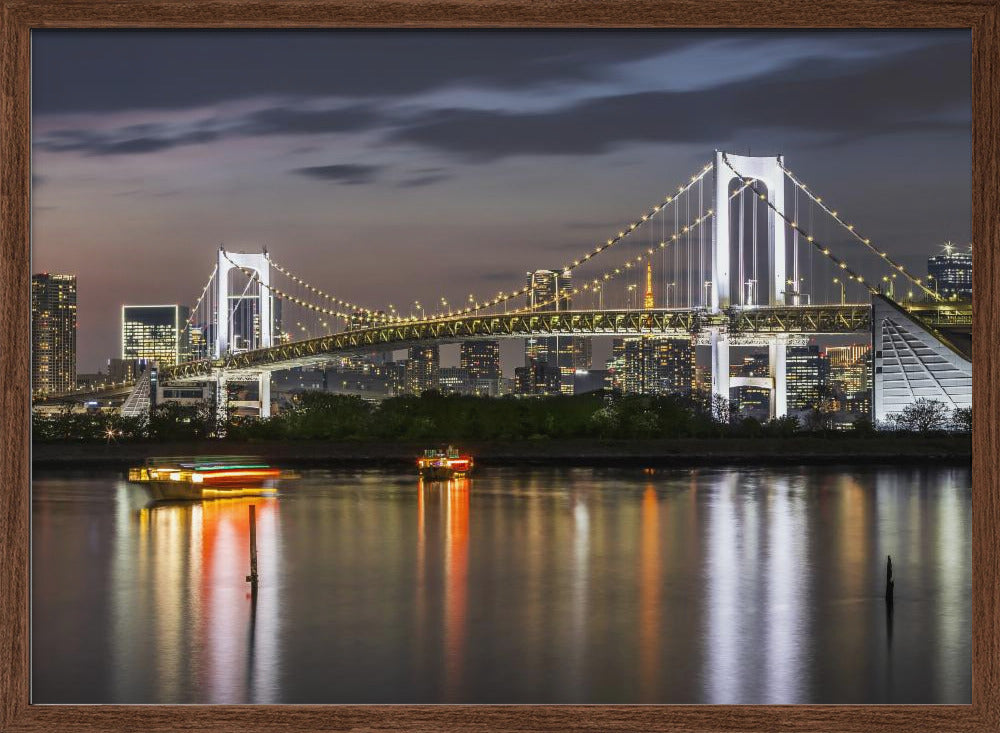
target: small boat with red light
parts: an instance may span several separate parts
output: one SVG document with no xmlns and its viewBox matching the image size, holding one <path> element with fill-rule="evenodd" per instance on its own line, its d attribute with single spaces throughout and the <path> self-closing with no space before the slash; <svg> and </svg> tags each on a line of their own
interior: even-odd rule
<svg viewBox="0 0 1000 733">
<path fill-rule="evenodd" d="M 433 479 L 444 480 L 467 475 L 474 468 L 474 461 L 472 456 L 468 454 L 463 454 L 451 446 L 444 450 L 434 449 L 427 450 L 417 460 L 420 476 L 427 479 Z"/>
<path fill-rule="evenodd" d="M 150 458 L 141 466 L 129 469 L 128 481 L 146 486 L 153 501 L 196 500 L 264 495 L 275 494 L 279 480 L 293 476 L 254 457 L 222 456 L 207 456 L 194 458 Z"/>
</svg>

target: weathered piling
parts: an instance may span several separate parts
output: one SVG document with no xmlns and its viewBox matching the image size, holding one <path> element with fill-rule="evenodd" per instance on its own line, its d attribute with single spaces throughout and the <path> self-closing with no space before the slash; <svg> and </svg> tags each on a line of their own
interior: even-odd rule
<svg viewBox="0 0 1000 733">
<path fill-rule="evenodd" d="M 255 505 L 249 505 L 249 541 L 250 563 L 250 574 L 246 576 L 246 581 L 252 583 L 252 589 L 256 590 L 258 581 L 257 564 L 256 530 L 255 511 Z"/>
<path fill-rule="evenodd" d="M 887 556 L 886 575 L 885 598 L 886 603 L 891 607 L 893 603 L 894 582 L 893 577 L 891 556 Z"/>
</svg>

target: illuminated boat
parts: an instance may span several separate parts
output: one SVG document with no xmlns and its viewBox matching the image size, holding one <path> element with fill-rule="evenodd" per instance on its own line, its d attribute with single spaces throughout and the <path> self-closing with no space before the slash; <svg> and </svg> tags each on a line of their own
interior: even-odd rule
<svg viewBox="0 0 1000 733">
<path fill-rule="evenodd" d="M 446 450 L 426 450 L 422 456 L 417 459 L 418 468 L 421 477 L 429 479 L 448 479 L 467 475 L 474 468 L 474 462 L 472 456 L 467 454 L 461 454 L 450 445 Z"/>
<path fill-rule="evenodd" d="M 291 476 L 259 460 L 252 458 L 227 456 L 223 457 L 202 457 L 189 459 L 169 458 L 149 458 L 142 467 L 129 468 L 128 481 L 146 486 L 153 501 L 200 500 L 274 494 L 278 480 Z"/>
</svg>

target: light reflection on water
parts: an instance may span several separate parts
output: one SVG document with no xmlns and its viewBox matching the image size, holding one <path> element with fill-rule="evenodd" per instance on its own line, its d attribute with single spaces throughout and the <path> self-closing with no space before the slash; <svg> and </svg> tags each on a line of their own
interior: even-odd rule
<svg viewBox="0 0 1000 733">
<path fill-rule="evenodd" d="M 962 468 L 815 469 L 484 469 L 472 479 L 423 483 L 407 474 L 375 471 L 309 472 L 277 497 L 146 506 L 144 492 L 113 475 L 39 474 L 33 488 L 33 702 L 115 703 L 648 702 L 692 703 L 967 703 L 970 699 L 970 470 Z M 260 588 L 255 598 L 249 591 L 248 505 L 256 505 Z M 883 599 L 885 557 L 891 553 L 896 581 L 894 612 L 888 618 Z"/>
</svg>

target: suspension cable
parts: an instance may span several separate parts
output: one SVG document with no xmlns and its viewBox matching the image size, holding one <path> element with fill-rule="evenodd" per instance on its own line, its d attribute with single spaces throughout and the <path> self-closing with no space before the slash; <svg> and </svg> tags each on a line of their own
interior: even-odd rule
<svg viewBox="0 0 1000 733">
<path fill-rule="evenodd" d="M 713 164 L 707 164 L 691 177 L 687 184 L 679 186 L 676 193 L 666 195 L 660 203 L 647 210 L 640 218 L 630 223 L 615 235 L 588 252 L 565 265 L 559 272 L 570 272 L 623 241 L 662 211 L 668 205 L 674 205 L 675 215 L 677 211 L 677 200 L 697 184 L 713 168 Z M 508 294 L 501 293 L 494 299 L 483 301 L 478 301 L 472 306 L 448 312 L 435 313 L 424 320 L 430 320 L 455 315 L 463 315 L 477 312 L 485 308 L 501 304 L 525 294 L 532 290 L 533 286 L 527 285 Z"/>
<path fill-rule="evenodd" d="M 801 228 L 798 222 L 793 222 L 781 212 L 777 208 L 768 198 L 765 194 L 760 192 L 755 185 L 754 179 L 748 178 L 735 169 L 724 152 L 723 159 L 736 176 L 748 184 L 760 200 L 765 201 L 766 205 L 794 229 L 798 228 L 800 232 L 813 247 L 847 274 L 850 279 L 854 280 L 866 288 L 872 293 L 879 293 L 876 289 L 864 281 L 863 276 L 851 269 L 846 262 L 832 254 L 829 249 L 815 240 L 813 236 Z"/>
<path fill-rule="evenodd" d="M 932 290 L 923 285 L 921 278 L 917 278 L 906 271 L 905 267 L 889 257 L 888 253 L 877 248 L 872 244 L 870 239 L 862 236 L 855 229 L 854 225 L 846 223 L 839 215 L 837 211 L 832 209 L 822 202 L 822 198 L 813 194 L 804 183 L 794 176 L 794 174 L 779 161 L 779 166 L 792 182 L 827 213 L 831 216 L 859 242 L 884 260 L 894 269 L 901 273 L 909 280 L 937 300 L 941 300 L 940 296 Z"/>
<path fill-rule="evenodd" d="M 622 274 L 623 269 L 628 271 L 653 255 L 657 247 L 649 247 L 646 252 L 641 254 L 634 259 L 630 259 L 618 267 L 606 271 L 602 274 L 586 283 L 579 288 L 573 290 L 571 294 L 577 294 L 581 289 L 586 291 L 593 287 L 598 287 Z M 714 209 L 709 209 L 704 216 L 700 216 L 688 225 L 681 228 L 675 227 L 675 231 L 669 239 L 662 240 L 659 244 L 657 249 L 664 250 L 671 245 L 676 257 L 679 250 L 679 243 L 682 237 L 702 225 L 715 215 Z M 553 303 L 554 299 L 516 310 L 512 313 L 529 313 L 544 308 Z M 729 197 L 726 205 L 746 190 L 750 184 L 744 182 L 742 186 L 733 192 Z M 677 284 L 675 283 L 674 288 L 677 292 Z"/>
</svg>

